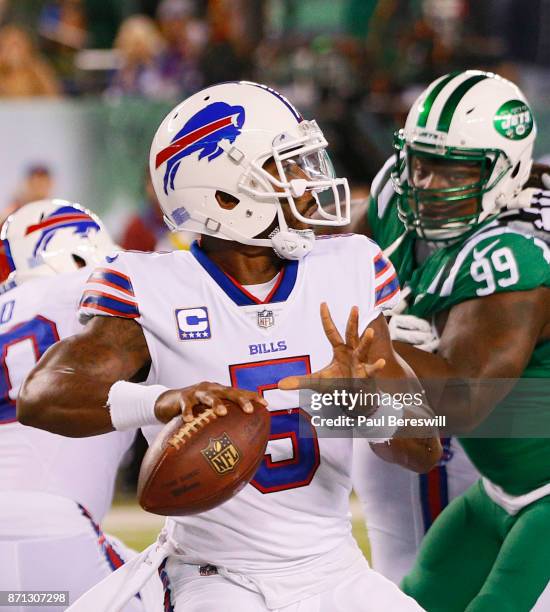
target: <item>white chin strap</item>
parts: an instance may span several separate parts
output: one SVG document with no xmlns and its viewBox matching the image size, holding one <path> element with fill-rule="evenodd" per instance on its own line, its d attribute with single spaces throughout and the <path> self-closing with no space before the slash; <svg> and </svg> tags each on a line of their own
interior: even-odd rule
<svg viewBox="0 0 550 612">
<path fill-rule="evenodd" d="M 284 259 L 291 260 L 298 260 L 310 253 L 313 248 L 315 241 L 315 235 L 312 229 L 300 230 L 294 230 L 290 228 L 284 230 L 277 230 L 273 233 L 270 236 L 272 246 L 278 256 Z"/>
<path fill-rule="evenodd" d="M 246 245 L 266 247 L 271 247 L 280 258 L 291 260 L 298 260 L 310 253 L 315 243 L 315 234 L 312 229 L 296 230 L 288 227 L 280 206 L 276 217 L 280 227 L 276 229 L 267 238 L 249 238 L 228 225 L 222 227 L 221 223 L 216 221 L 215 230 L 208 226 L 210 220 L 203 212 L 196 212 L 194 216 L 197 221 L 203 224 L 208 231 L 197 230 L 201 233 L 225 240 L 235 241 Z M 179 228 L 165 215 L 164 220 L 172 230 L 178 231 L 186 228 Z"/>
</svg>

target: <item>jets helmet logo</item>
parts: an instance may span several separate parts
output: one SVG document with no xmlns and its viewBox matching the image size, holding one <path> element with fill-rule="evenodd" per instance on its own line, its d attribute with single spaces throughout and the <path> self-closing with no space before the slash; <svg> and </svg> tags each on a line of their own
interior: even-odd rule
<svg viewBox="0 0 550 612">
<path fill-rule="evenodd" d="M 232 106 L 224 102 L 216 102 L 207 106 L 188 120 L 183 127 L 175 136 L 170 145 L 165 148 L 158 153 L 155 160 L 155 167 L 159 168 L 163 163 L 167 162 L 164 178 L 164 192 L 168 195 L 168 188 L 174 190 L 174 180 L 182 159 L 198 151 L 200 152 L 198 159 L 199 161 L 206 157 L 209 163 L 223 153 L 219 143 L 224 139 L 232 143 L 240 134 L 245 118 L 245 112 L 242 106 Z"/>
<path fill-rule="evenodd" d="M 40 220 L 38 223 L 27 227 L 25 234 L 26 236 L 39 231 L 41 232 L 34 249 L 32 256 L 36 258 L 41 251 L 45 250 L 57 230 L 65 228 L 73 228 L 75 234 L 85 237 L 92 230 L 99 231 L 100 227 L 94 219 L 83 211 L 70 206 L 62 206 L 49 215 Z"/>
<path fill-rule="evenodd" d="M 531 132 L 534 126 L 533 116 L 528 105 L 520 100 L 511 100 L 501 106 L 498 110 L 494 118 L 494 124 L 495 128 L 501 136 L 511 140 L 520 140 L 527 137 Z"/>
</svg>

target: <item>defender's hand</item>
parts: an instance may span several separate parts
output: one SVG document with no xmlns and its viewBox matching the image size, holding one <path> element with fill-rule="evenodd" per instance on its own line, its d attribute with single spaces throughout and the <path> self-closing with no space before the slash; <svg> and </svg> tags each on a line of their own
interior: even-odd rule
<svg viewBox="0 0 550 612">
<path fill-rule="evenodd" d="M 332 319 L 327 304 L 322 302 L 320 310 L 323 328 L 326 336 L 333 348 L 333 359 L 327 366 L 316 372 L 308 375 L 299 377 L 293 376 L 282 379 L 278 384 L 278 388 L 284 390 L 293 390 L 307 386 L 307 381 L 329 378 L 339 378 L 343 379 L 356 378 L 371 378 L 379 371 L 383 369 L 386 363 L 384 359 L 379 359 L 372 363 L 368 361 L 370 348 L 374 335 L 374 330 L 367 327 L 359 337 L 358 330 L 359 311 L 357 306 L 352 307 L 346 326 L 345 341 L 343 340 Z"/>
<path fill-rule="evenodd" d="M 160 421 L 167 423 L 173 418 L 183 413 L 183 421 L 190 422 L 194 419 L 193 408 L 200 404 L 205 404 L 213 408 L 217 416 L 225 416 L 229 410 L 226 402 L 236 403 L 245 413 L 253 413 L 255 404 L 267 407 L 267 401 L 256 393 L 209 382 L 202 382 L 186 388 L 170 390 L 165 392 L 159 396 L 155 404 L 155 414 Z"/>
<path fill-rule="evenodd" d="M 390 319 L 388 325 L 392 341 L 400 341 L 412 345 L 421 350 L 428 352 L 435 352 L 439 344 L 439 337 L 434 327 L 427 321 L 421 318 L 411 315 L 399 314 L 393 314 Z"/>
</svg>

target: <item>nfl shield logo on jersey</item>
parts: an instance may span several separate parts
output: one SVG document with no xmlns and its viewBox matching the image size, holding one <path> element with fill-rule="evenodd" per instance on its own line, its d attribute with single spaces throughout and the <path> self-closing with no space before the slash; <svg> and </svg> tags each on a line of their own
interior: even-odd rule
<svg viewBox="0 0 550 612">
<path fill-rule="evenodd" d="M 219 474 L 224 474 L 234 469 L 240 459 L 240 455 L 238 450 L 228 435 L 224 432 L 220 438 L 210 439 L 209 444 L 205 449 L 201 450 L 201 452 L 212 468 Z"/>
<path fill-rule="evenodd" d="M 175 313 L 179 336 L 180 340 L 189 340 L 196 339 L 205 340 L 211 338 L 211 331 L 207 307 L 200 307 L 181 309 L 176 309 Z"/>
<path fill-rule="evenodd" d="M 257 322 L 259 327 L 266 329 L 274 325 L 274 316 L 273 311 L 265 309 L 264 310 L 257 312 Z"/>
</svg>

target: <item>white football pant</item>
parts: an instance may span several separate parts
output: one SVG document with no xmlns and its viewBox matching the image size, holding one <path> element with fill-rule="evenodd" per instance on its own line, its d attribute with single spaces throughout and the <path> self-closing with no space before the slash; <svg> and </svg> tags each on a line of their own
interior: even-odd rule
<svg viewBox="0 0 550 612">
<path fill-rule="evenodd" d="M 391 582 L 370 568 L 366 560 L 350 569 L 349 573 L 342 572 L 342 578 L 335 587 L 323 592 L 309 596 L 296 602 L 277 609 L 268 608 L 262 595 L 256 590 L 252 590 L 219 574 L 201 575 L 199 566 L 185 564 L 174 557 L 169 557 L 165 569 L 168 579 L 164 581 L 169 592 L 165 602 L 165 610 L 179 612 L 339 612 L 379 612 L 383 610 L 399 612 L 418 612 L 423 610 L 414 600 L 403 593 Z"/>
<path fill-rule="evenodd" d="M 426 532 L 438 515 L 450 501 L 461 494 L 481 477 L 455 438 L 441 440 L 445 451 L 439 464 L 427 474 L 421 475 L 381 459 L 373 452 L 365 439 L 354 440 L 353 477 L 353 487 L 362 504 L 371 548 L 372 567 L 396 584 L 412 569 L 419 546 Z"/>
</svg>

